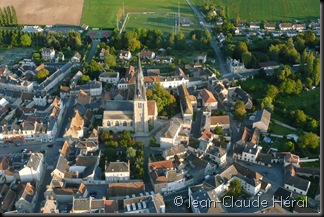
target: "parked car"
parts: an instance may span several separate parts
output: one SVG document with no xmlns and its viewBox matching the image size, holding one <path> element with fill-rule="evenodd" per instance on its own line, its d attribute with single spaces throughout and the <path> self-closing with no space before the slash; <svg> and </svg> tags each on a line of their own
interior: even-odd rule
<svg viewBox="0 0 324 217">
<path fill-rule="evenodd" d="M 53 144 L 48 144 L 47 147 L 53 147 Z"/>
<path fill-rule="evenodd" d="M 260 190 L 257 194 L 259 196 L 261 196 L 263 194 Z"/>
</svg>

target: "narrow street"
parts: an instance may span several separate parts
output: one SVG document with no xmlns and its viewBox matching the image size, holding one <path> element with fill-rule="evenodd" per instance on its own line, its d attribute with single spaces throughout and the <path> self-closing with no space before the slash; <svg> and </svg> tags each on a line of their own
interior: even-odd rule
<svg viewBox="0 0 324 217">
<path fill-rule="evenodd" d="M 96 51 L 97 47 L 97 46 L 100 42 L 100 40 L 93 40 L 92 42 L 92 46 L 90 52 L 89 52 L 87 57 L 86 60 L 87 63 L 90 63 Z"/>
</svg>

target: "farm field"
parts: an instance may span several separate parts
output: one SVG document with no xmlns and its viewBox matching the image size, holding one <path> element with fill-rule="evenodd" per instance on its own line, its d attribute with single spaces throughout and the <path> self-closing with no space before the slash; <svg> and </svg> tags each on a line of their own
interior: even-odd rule
<svg viewBox="0 0 324 217">
<path fill-rule="evenodd" d="M 2 8 L 9 5 L 13 5 L 16 10 L 19 24 L 26 24 L 49 25 L 61 24 L 76 25 L 80 25 L 84 0 L 68 0 L 70 1 L 62 0 L 30 0 L 26 1 L 18 0 L 0 0 L 0 7 Z"/>
<path fill-rule="evenodd" d="M 263 20 L 272 21 L 284 21 L 305 20 L 311 20 L 320 18 L 320 2 L 317 0 L 251 0 L 235 0 L 237 1 L 229 0 L 191 0 L 192 3 L 198 6 L 202 6 L 207 3 L 214 3 L 218 6 L 224 6 L 227 18 L 231 19 L 235 19 L 239 17 L 240 19 L 250 21 L 259 21 Z"/>
<path fill-rule="evenodd" d="M 81 20 L 81 24 L 85 23 L 86 24 L 92 27 L 107 28 L 116 28 L 117 24 L 117 16 L 119 21 L 122 19 L 123 13 L 123 3 L 124 1 L 125 16 L 127 12 L 161 12 L 176 13 L 178 10 L 178 2 L 180 2 L 180 11 L 181 17 L 188 17 L 198 28 L 198 22 L 197 22 L 193 12 L 186 2 L 185 0 L 158 0 L 154 1 L 148 0 L 123 0 L 123 1 L 117 0 L 84 0 L 83 15 Z M 119 22 L 119 28 L 123 23 Z M 146 27 L 143 24 L 142 27 Z"/>
</svg>

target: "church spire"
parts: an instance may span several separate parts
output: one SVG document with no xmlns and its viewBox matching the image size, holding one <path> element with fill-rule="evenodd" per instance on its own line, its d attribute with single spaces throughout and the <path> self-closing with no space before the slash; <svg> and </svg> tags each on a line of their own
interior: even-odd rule
<svg viewBox="0 0 324 217">
<path fill-rule="evenodd" d="M 138 66 L 136 80 L 136 84 L 135 86 L 136 90 L 136 94 L 135 98 L 141 100 L 147 100 L 146 97 L 146 88 L 145 86 L 143 73 L 140 58 L 140 53 L 138 56 Z"/>
</svg>

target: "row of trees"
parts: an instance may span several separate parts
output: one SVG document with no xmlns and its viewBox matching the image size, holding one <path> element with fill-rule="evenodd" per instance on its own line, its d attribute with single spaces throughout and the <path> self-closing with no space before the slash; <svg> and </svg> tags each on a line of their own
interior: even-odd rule
<svg viewBox="0 0 324 217">
<path fill-rule="evenodd" d="M 15 8 L 12 6 L 6 6 L 8 7 L 0 8 L 0 26 L 9 26 L 16 25 L 18 24 L 18 20 Z"/>
</svg>

